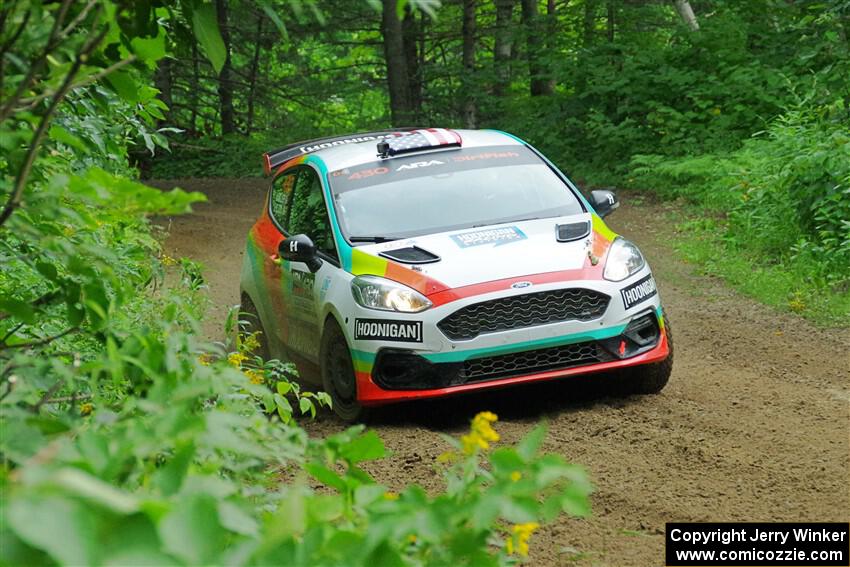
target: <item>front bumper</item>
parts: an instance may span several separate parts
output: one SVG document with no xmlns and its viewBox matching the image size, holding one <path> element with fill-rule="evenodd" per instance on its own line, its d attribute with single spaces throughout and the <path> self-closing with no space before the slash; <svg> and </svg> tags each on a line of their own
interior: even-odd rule
<svg viewBox="0 0 850 567">
<path fill-rule="evenodd" d="M 365 406 L 376 406 L 403 401 L 434 398 L 491 389 L 501 388 L 541 381 L 563 378 L 576 375 L 592 374 L 663 361 L 668 357 L 670 352 L 666 334 L 663 331 L 657 345 L 650 350 L 636 356 L 629 358 L 571 367 L 484 381 L 474 382 L 452 386 L 418 390 L 386 390 L 377 385 L 371 376 L 358 376 L 358 401 Z"/>
<path fill-rule="evenodd" d="M 478 295 L 429 310 L 421 314 L 422 338 L 418 343 L 350 339 L 358 385 L 358 400 L 364 405 L 377 405 L 404 400 L 430 398 L 580 374 L 588 374 L 665 360 L 669 353 L 660 302 L 657 295 L 632 305 L 620 300 L 620 290 L 650 275 L 648 268 L 622 283 L 603 281 L 562 281 L 536 287 L 535 291 L 572 287 L 598 290 L 612 298 L 601 317 L 587 321 L 566 321 L 480 335 L 472 340 L 451 340 L 437 326 L 441 320 L 464 306 L 512 294 L 528 293 L 528 290 L 510 290 Z"/>
</svg>

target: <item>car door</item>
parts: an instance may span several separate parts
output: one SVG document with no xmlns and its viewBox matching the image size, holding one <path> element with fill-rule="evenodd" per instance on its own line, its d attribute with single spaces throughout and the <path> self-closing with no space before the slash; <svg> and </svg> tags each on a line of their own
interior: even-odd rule
<svg viewBox="0 0 850 567">
<path fill-rule="evenodd" d="M 323 262 L 319 270 L 313 274 L 304 263 L 281 261 L 279 268 L 280 281 L 273 285 L 269 285 L 270 292 L 278 297 L 272 297 L 272 303 L 281 306 L 276 310 L 278 339 L 289 351 L 318 363 L 320 334 L 320 288 L 339 266 L 338 256 L 320 179 L 316 171 L 308 166 L 300 166 L 286 172 L 274 183 L 270 200 L 270 215 L 284 238 L 303 233 L 312 239 Z M 319 287 L 315 282 L 323 282 Z"/>
</svg>

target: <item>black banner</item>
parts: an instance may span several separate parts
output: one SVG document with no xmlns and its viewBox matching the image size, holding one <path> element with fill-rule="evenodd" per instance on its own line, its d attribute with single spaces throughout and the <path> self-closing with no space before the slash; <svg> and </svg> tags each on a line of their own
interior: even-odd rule
<svg viewBox="0 0 850 567">
<path fill-rule="evenodd" d="M 422 322 L 418 321 L 363 319 L 356 318 L 355 321 L 355 339 L 360 340 L 378 340 L 402 342 L 422 342 Z"/>
<path fill-rule="evenodd" d="M 848 523 L 667 523 L 666 528 L 666 563 L 667 567 L 730 566 L 745 567 L 794 566 L 825 567 L 850 565 L 850 529 Z"/>
<path fill-rule="evenodd" d="M 652 274 L 650 274 L 626 288 L 620 290 L 626 311 L 635 305 L 644 301 L 656 295 L 657 291 L 656 284 Z"/>
</svg>

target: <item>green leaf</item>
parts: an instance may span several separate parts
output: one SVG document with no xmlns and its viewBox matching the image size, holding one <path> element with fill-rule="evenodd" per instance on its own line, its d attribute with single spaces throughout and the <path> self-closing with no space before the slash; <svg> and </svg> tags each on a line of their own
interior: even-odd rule
<svg viewBox="0 0 850 567">
<path fill-rule="evenodd" d="M 540 424 L 531 431 L 518 443 L 516 448 L 517 454 L 527 461 L 534 457 L 537 453 L 546 435 L 546 427 L 544 424 Z"/>
<path fill-rule="evenodd" d="M 267 0 L 257 0 L 261 8 L 278 30 L 281 36 L 284 40 L 288 40 L 288 33 L 285 24 L 276 11 L 274 7 L 270 6 Z"/>
<path fill-rule="evenodd" d="M 258 522 L 241 508 L 232 502 L 226 500 L 218 502 L 218 516 L 222 526 L 236 533 L 253 537 L 259 533 L 259 526 Z"/>
<path fill-rule="evenodd" d="M 191 463 L 195 452 L 195 447 L 193 443 L 190 443 L 178 449 L 177 449 L 172 457 L 164 466 L 157 470 L 155 477 L 155 481 L 163 495 L 169 496 L 179 491 Z"/>
<path fill-rule="evenodd" d="M 62 127 L 55 124 L 50 127 L 48 135 L 53 140 L 64 144 L 85 154 L 89 154 L 91 149 L 78 137 L 72 134 Z"/>
<path fill-rule="evenodd" d="M 325 485 L 336 489 L 341 492 L 345 491 L 347 487 L 345 480 L 335 472 L 318 463 L 309 463 L 304 465 L 305 470 L 317 480 Z"/>
<path fill-rule="evenodd" d="M 338 495 L 318 494 L 308 501 L 307 512 L 312 519 L 320 523 L 329 523 L 339 518 L 343 512 L 343 499 Z"/>
<path fill-rule="evenodd" d="M 226 532 L 220 524 L 216 499 L 212 495 L 198 492 L 176 502 L 169 513 L 159 522 L 158 532 L 166 550 L 190 564 L 203 564 L 216 563 L 215 559 L 226 543 Z"/>
<path fill-rule="evenodd" d="M 132 39 L 130 43 L 132 51 L 136 54 L 139 60 L 152 63 L 166 56 L 165 34 L 164 29 L 160 28 L 157 37 L 149 38 L 136 37 Z"/>
<path fill-rule="evenodd" d="M 75 468 L 65 468 L 53 475 L 53 482 L 90 503 L 95 504 L 119 514 L 129 514 L 138 510 L 139 506 L 135 498 L 129 494 L 98 478 Z"/>
<path fill-rule="evenodd" d="M 216 9 L 212 3 L 205 3 L 199 0 L 195 0 L 192 4 L 192 24 L 194 33 L 204 52 L 217 74 L 220 73 L 226 59 L 226 49 L 218 26 Z"/>
<path fill-rule="evenodd" d="M 35 311 L 30 303 L 12 298 L 0 298 L 0 312 L 5 312 L 28 324 L 32 324 L 35 323 Z"/>
<path fill-rule="evenodd" d="M 68 565 L 90 565 L 98 563 L 97 556 L 97 524 L 94 511 L 82 503 L 63 496 L 56 495 L 46 496 L 19 497 L 12 500 L 7 513 L 9 527 L 23 540 L 31 546 L 44 550 L 52 556 L 57 562 Z"/>
<path fill-rule="evenodd" d="M 116 71 L 107 75 L 106 79 L 120 97 L 127 102 L 134 103 L 138 102 L 138 88 L 136 83 L 128 72 L 124 71 Z"/>
<path fill-rule="evenodd" d="M 339 453 L 341 458 L 351 463 L 357 463 L 362 461 L 378 459 L 384 457 L 386 453 L 383 442 L 374 430 L 370 430 L 355 438 L 349 443 L 341 447 Z"/>
<path fill-rule="evenodd" d="M 576 484 L 572 484 L 564 490 L 562 497 L 562 508 L 565 513 L 580 517 L 585 517 L 590 515 L 591 511 L 590 502 L 588 496 L 588 492 L 582 487 Z"/>
<path fill-rule="evenodd" d="M 302 415 L 310 413 L 312 417 L 315 417 L 316 413 L 315 407 L 313 403 L 310 399 L 301 397 L 299 400 L 299 407 Z"/>
</svg>

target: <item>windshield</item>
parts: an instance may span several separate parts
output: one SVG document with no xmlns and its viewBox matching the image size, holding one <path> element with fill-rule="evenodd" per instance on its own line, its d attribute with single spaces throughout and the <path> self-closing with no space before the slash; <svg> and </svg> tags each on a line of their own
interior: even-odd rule
<svg viewBox="0 0 850 567">
<path fill-rule="evenodd" d="M 563 216 L 582 213 L 583 207 L 568 186 L 538 157 L 525 146 L 512 145 L 460 149 L 407 156 L 365 164 L 332 172 L 330 177 L 336 212 L 344 234 L 352 243 L 380 241 L 530 219 Z"/>
</svg>

